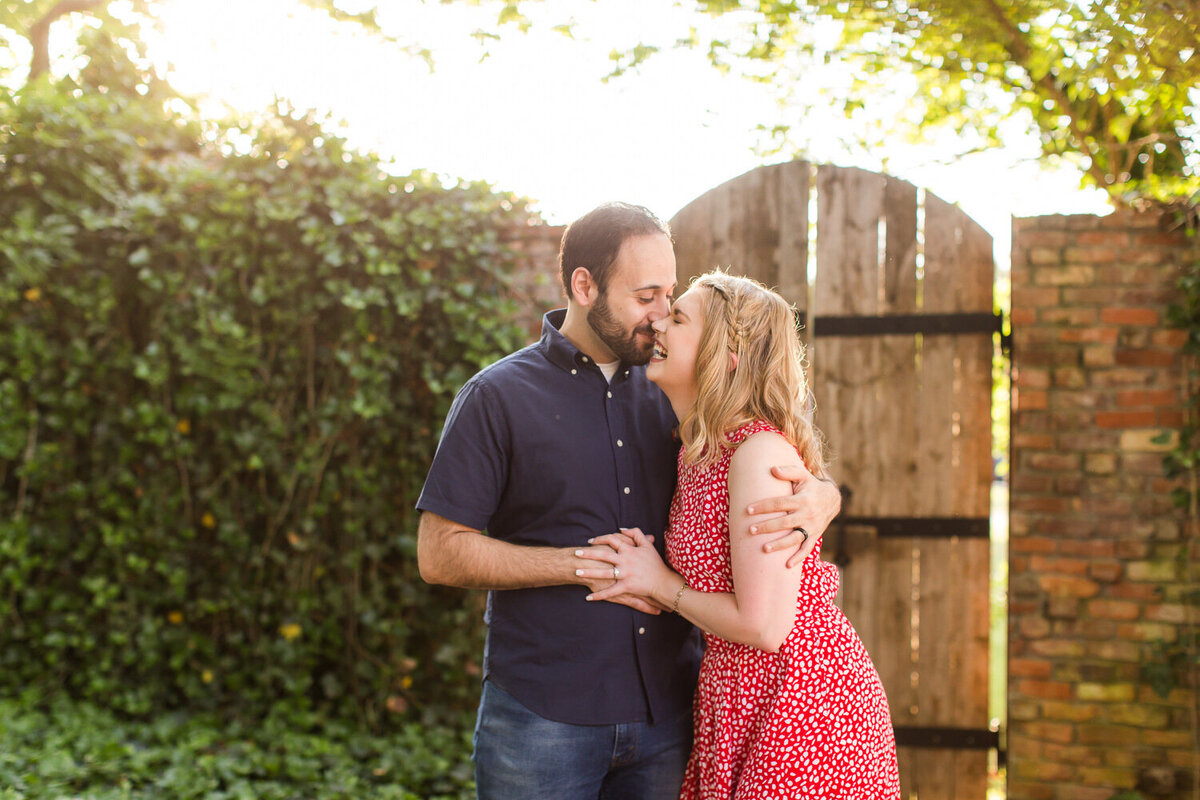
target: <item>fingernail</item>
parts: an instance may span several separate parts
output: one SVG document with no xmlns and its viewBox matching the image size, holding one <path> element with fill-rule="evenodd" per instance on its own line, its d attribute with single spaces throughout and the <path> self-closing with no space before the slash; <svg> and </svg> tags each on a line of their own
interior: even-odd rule
<svg viewBox="0 0 1200 800">
<path fill-rule="evenodd" d="M 593 596 L 591 595 L 586 596 L 586 598 L 587 601 L 591 601 L 593 600 Z"/>
<path fill-rule="evenodd" d="M 587 541 L 587 543 L 591 544 L 594 542 L 594 538 L 589 538 Z"/>
<path fill-rule="evenodd" d="M 751 525 L 749 529 L 749 533 L 753 534 L 758 532 L 758 530 L 757 526 L 756 526 Z"/>
<path fill-rule="evenodd" d="M 751 514 L 755 513 L 754 508 L 753 506 L 747 508 L 747 514 Z"/>
<path fill-rule="evenodd" d="M 575 572 L 576 576 L 582 576 L 584 570 L 580 569 L 576 569 Z"/>
<path fill-rule="evenodd" d="M 574 555 L 578 557 L 583 555 L 583 551 L 581 550 L 574 550 Z"/>
</svg>

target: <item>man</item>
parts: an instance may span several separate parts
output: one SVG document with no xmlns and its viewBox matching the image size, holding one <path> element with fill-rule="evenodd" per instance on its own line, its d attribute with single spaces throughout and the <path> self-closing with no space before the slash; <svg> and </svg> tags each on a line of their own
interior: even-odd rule
<svg viewBox="0 0 1200 800">
<path fill-rule="evenodd" d="M 652 323 L 667 316 L 676 283 L 673 249 L 668 227 L 645 208 L 615 202 L 601 206 L 572 223 L 563 236 L 559 259 L 568 306 L 545 315 L 541 340 L 488 367 L 468 381 L 454 402 L 420 500 L 418 556 L 422 577 L 429 582 L 489 590 L 483 692 L 474 736 L 477 795 L 486 800 L 591 800 L 676 798 L 691 745 L 691 703 L 700 653 L 698 633 L 683 618 L 628 595 L 606 603 L 587 603 L 585 595 L 611 583 L 576 578 L 576 570 L 608 565 L 578 557 L 575 552 L 592 537 L 634 526 L 654 535 L 660 552 L 676 475 L 675 417 L 664 395 L 645 378 L 644 369 L 653 349 Z M 796 556 L 805 556 L 841 506 L 837 488 L 803 472 L 778 476 L 800 484 L 796 495 L 756 503 L 755 513 L 791 512 L 759 523 L 760 533 L 807 529 L 766 545 L 771 550 L 803 543 Z"/>
</svg>

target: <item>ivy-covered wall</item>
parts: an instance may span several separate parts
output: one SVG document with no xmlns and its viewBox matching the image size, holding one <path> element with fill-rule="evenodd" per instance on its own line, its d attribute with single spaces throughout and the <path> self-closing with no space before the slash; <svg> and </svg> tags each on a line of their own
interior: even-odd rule
<svg viewBox="0 0 1200 800">
<path fill-rule="evenodd" d="M 20 95 L 0 94 L 0 692 L 64 690 L 133 714 L 180 706 L 254 711 L 279 702 L 357 714 L 366 720 L 431 719 L 474 705 L 481 651 L 481 596 L 428 587 L 417 577 L 413 507 L 452 395 L 470 373 L 525 342 L 527 314 L 509 287 L 513 232 L 536 221 L 522 200 L 473 182 L 448 185 L 429 173 L 394 178 L 309 116 L 285 111 L 229 125 L 202 124 L 168 88 L 115 58 L 95 59 L 76 84 L 30 85 Z"/>
</svg>

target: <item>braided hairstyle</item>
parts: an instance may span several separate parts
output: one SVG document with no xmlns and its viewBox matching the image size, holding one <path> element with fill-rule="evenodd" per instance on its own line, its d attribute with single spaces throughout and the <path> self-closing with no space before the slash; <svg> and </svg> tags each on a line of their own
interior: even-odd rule
<svg viewBox="0 0 1200 800">
<path fill-rule="evenodd" d="M 693 279 L 692 287 L 702 287 L 701 300 L 703 327 L 697 357 L 697 401 L 679 423 L 685 464 L 709 465 L 719 459 L 722 450 L 732 446 L 727 436 L 744 424 L 760 419 L 770 422 L 796 447 L 810 472 L 820 478 L 826 477 L 824 442 L 812 423 L 812 404 L 804 366 L 804 354 L 792 307 L 778 294 L 753 279 L 716 270 Z M 736 355 L 736 367 L 731 370 L 729 352 Z"/>
</svg>

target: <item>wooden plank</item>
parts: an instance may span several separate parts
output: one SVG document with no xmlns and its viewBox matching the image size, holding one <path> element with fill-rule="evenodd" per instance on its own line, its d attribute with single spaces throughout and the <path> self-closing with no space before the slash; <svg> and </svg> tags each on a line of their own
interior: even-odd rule
<svg viewBox="0 0 1200 800">
<path fill-rule="evenodd" d="M 677 264 L 677 277 L 678 285 L 677 296 L 686 290 L 692 278 L 707 271 L 712 268 L 712 224 L 711 220 L 712 192 L 709 192 L 687 205 L 676 214 L 669 223 L 672 230 Z"/>
<path fill-rule="evenodd" d="M 987 726 L 987 649 L 988 543 L 980 540 L 938 540 L 921 542 L 918 614 L 918 708 L 922 725 Z M 924 337 L 921 349 L 921 367 L 917 425 L 922 446 L 918 463 L 925 514 L 986 516 L 989 479 L 980 473 L 980 461 L 990 465 L 990 349 L 980 337 Z M 925 251 L 922 310 L 926 312 L 991 310 L 991 271 L 966 256 L 964 245 L 976 226 L 959 209 L 927 193 L 925 208 Z M 931 751 L 920 758 L 914 776 L 923 798 L 984 797 L 986 792 L 986 752 Z M 988 371 L 988 381 L 976 379 L 981 371 Z"/>
<path fill-rule="evenodd" d="M 712 250 L 710 257 L 713 262 L 709 268 L 716 267 L 729 268 L 740 253 L 736 252 L 739 244 L 731 242 L 733 227 L 732 213 L 734 186 L 739 178 L 721 185 L 712 191 L 711 220 Z"/>
<path fill-rule="evenodd" d="M 802 312 L 808 310 L 808 280 L 807 275 L 809 236 L 809 217 L 808 212 L 810 185 L 809 178 L 810 165 L 802 160 L 776 166 L 778 176 L 777 193 L 777 249 L 775 260 L 777 271 L 773 281 L 780 294 Z M 808 325 L 801 331 L 801 338 L 807 349 L 809 345 Z"/>
</svg>

